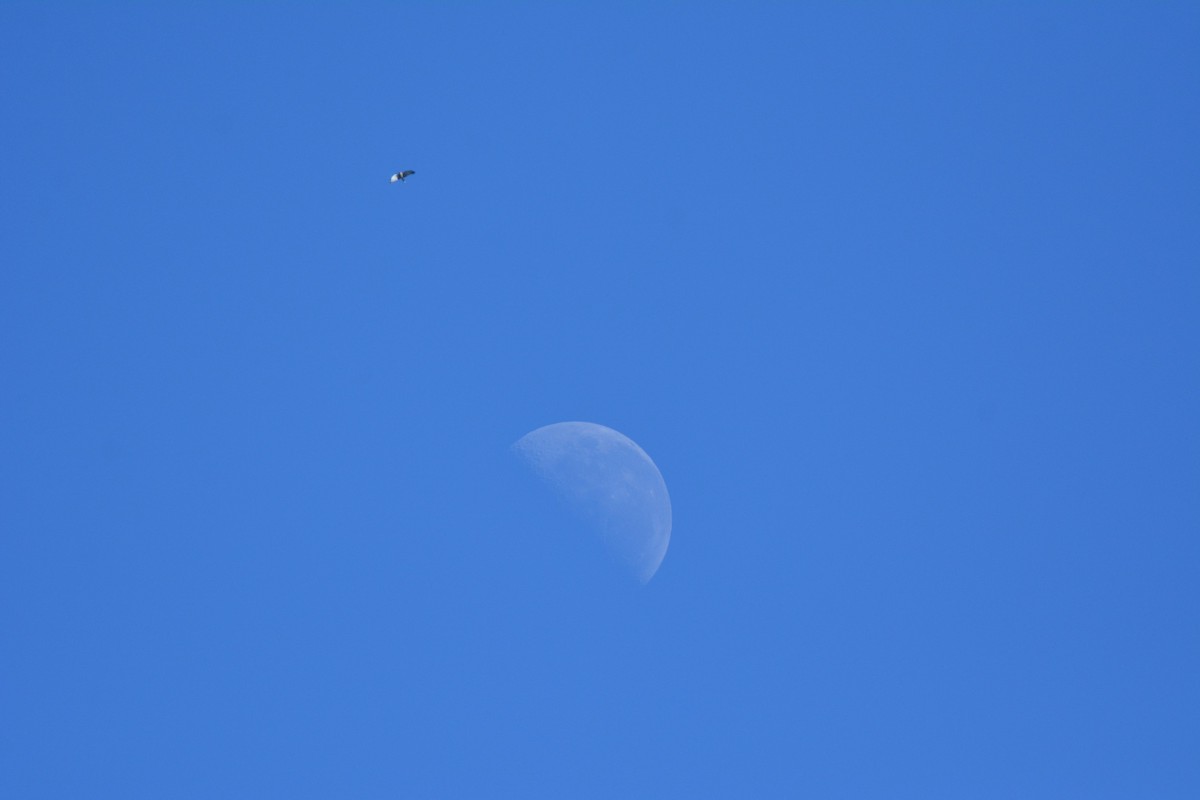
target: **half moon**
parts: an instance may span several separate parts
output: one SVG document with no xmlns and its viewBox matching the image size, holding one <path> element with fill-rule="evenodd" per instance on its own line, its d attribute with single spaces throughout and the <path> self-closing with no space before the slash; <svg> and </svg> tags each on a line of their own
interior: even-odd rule
<svg viewBox="0 0 1200 800">
<path fill-rule="evenodd" d="M 590 422 L 560 422 L 534 430 L 515 442 L 512 449 L 554 492 L 563 502 L 595 532 L 612 555 L 641 583 L 647 583 L 658 570 L 668 547 L 672 523 L 670 499 L 662 475 L 650 457 L 633 441 L 616 430 Z"/>
</svg>

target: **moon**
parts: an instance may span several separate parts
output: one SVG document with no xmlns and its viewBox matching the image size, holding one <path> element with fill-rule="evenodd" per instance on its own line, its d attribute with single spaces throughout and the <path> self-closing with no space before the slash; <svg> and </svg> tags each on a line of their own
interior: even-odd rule
<svg viewBox="0 0 1200 800">
<path fill-rule="evenodd" d="M 665 482 L 655 463 L 636 443 L 616 430 L 591 422 L 560 422 L 532 430 L 513 444 L 512 449 L 522 461 L 548 485 L 564 504 L 597 534 L 607 549 L 635 579 L 644 585 L 655 575 L 667 551 L 672 524 L 671 505 Z"/>
</svg>

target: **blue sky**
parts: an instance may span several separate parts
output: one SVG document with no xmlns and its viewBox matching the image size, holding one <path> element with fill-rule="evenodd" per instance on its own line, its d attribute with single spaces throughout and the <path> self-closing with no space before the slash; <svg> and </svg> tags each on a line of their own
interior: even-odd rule
<svg viewBox="0 0 1200 800">
<path fill-rule="evenodd" d="M 0 369 L 0 794 L 6 797 L 528 798 L 533 797 L 1195 797 L 1200 790 L 1200 323 L 1199 14 L 1192 4 L 561 4 L 199 5 L 6 3 L 0 10 Z M 624 432 L 655 458 L 673 498 L 672 546 L 653 582 L 638 590 L 596 571 L 526 485 L 507 448 L 528 430 L 563 420 L 593 421 Z M 404 185 L 386 182 L 401 167 L 417 171 Z"/>
</svg>

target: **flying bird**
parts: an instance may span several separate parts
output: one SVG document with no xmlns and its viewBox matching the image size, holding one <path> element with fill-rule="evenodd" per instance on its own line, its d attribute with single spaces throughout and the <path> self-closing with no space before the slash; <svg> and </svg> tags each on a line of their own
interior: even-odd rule
<svg viewBox="0 0 1200 800">
<path fill-rule="evenodd" d="M 390 178 L 390 182 L 394 183 L 398 181 L 403 182 L 409 176 L 413 175 L 416 172 L 413 170 L 404 170 L 393 174 Z"/>
</svg>

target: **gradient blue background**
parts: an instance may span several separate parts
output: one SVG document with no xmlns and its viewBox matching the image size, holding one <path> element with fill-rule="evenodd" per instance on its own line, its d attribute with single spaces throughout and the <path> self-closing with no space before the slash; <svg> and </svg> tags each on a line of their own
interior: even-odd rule
<svg viewBox="0 0 1200 800">
<path fill-rule="evenodd" d="M 577 4 L 201 5 L 5 3 L 0 24 L 0 796 L 16 798 L 689 798 L 704 797 L 1191 798 L 1200 796 L 1200 15 L 1195 4 Z M 658 577 L 639 590 L 591 569 L 514 470 L 507 446 L 530 429 L 561 420 L 597 421 L 630 435 L 657 461 L 673 497 L 674 536 Z M 400 167 L 418 171 L 404 186 L 386 181 Z"/>
</svg>

